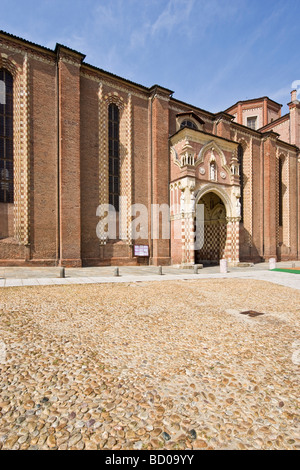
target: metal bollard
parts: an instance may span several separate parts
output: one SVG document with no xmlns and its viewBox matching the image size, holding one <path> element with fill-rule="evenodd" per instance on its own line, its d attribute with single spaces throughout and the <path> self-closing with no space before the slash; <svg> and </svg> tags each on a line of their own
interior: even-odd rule
<svg viewBox="0 0 300 470">
<path fill-rule="evenodd" d="M 162 272 L 162 266 L 159 266 L 158 270 L 158 274 L 160 275 L 164 274 Z"/>
<path fill-rule="evenodd" d="M 295 268 L 296 266 L 295 262 L 292 263 L 292 268 Z"/>
<path fill-rule="evenodd" d="M 61 268 L 60 271 L 60 278 L 65 278 L 65 268 Z"/>
<path fill-rule="evenodd" d="M 198 269 L 199 271 L 198 265 L 194 265 L 194 274 L 198 274 Z"/>
<path fill-rule="evenodd" d="M 120 272 L 118 266 L 116 269 L 115 267 L 114 273 L 114 277 L 119 277 L 120 276 Z"/>
</svg>

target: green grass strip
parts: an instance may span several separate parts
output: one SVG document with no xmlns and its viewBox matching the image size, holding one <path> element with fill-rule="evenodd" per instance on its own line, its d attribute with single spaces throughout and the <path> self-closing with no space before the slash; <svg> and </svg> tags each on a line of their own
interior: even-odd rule
<svg viewBox="0 0 300 470">
<path fill-rule="evenodd" d="M 300 274 L 300 268 L 299 270 L 285 269 L 278 269 L 280 268 L 276 269 L 278 268 L 271 270 L 273 271 L 282 272 L 296 274 Z"/>
</svg>

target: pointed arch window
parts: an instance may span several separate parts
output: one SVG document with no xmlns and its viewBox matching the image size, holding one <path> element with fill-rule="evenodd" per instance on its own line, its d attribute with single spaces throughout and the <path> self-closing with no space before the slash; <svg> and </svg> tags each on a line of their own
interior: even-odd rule
<svg viewBox="0 0 300 470">
<path fill-rule="evenodd" d="M 0 69 L 0 203 L 13 203 L 14 193 L 14 180 L 13 173 L 14 175 L 13 160 L 13 75 L 5 69 Z"/>
<path fill-rule="evenodd" d="M 108 114 L 109 112 L 109 204 L 113 205 L 116 211 L 119 211 L 120 181 L 120 139 L 119 135 L 120 127 L 120 112 L 118 106 L 113 103 L 109 105 Z"/>
<path fill-rule="evenodd" d="M 283 162 L 284 164 L 283 158 L 279 158 L 279 179 L 278 183 L 279 187 L 278 188 L 279 208 L 279 226 L 282 227 L 283 225 Z"/>
</svg>

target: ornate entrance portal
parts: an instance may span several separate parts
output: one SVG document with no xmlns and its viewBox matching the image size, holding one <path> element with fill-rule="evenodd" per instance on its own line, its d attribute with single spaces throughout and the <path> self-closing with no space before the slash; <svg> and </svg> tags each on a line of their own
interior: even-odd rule
<svg viewBox="0 0 300 470">
<path fill-rule="evenodd" d="M 233 266 L 239 264 L 239 234 L 241 214 L 239 162 L 237 156 L 238 144 L 216 136 L 208 140 L 208 135 L 200 130 L 182 128 L 171 138 L 171 156 L 173 176 L 173 181 L 170 187 L 170 196 L 171 206 L 175 207 L 171 213 L 171 228 L 174 240 L 171 246 L 173 263 L 188 267 L 197 264 L 217 264 L 223 259 Z M 197 232 L 195 237 L 195 225 Z"/>
<path fill-rule="evenodd" d="M 204 232 L 203 247 L 199 250 L 195 252 L 195 260 L 196 264 L 204 263 L 205 264 L 217 264 L 223 258 L 225 254 L 227 235 L 227 230 L 226 209 L 224 203 L 218 195 L 212 192 L 206 194 L 200 199 L 199 204 L 204 204 Z"/>
</svg>

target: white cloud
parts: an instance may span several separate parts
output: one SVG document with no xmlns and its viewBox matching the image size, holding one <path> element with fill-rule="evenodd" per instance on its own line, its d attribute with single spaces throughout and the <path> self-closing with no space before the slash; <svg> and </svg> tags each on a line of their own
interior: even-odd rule
<svg viewBox="0 0 300 470">
<path fill-rule="evenodd" d="M 154 35 L 160 32 L 166 30 L 169 34 L 175 27 L 187 22 L 189 18 L 195 2 L 195 0 L 169 0 L 169 1 L 166 7 L 154 23 L 151 28 L 151 34 Z"/>
<path fill-rule="evenodd" d="M 270 98 L 276 101 L 277 100 L 279 100 L 288 99 L 292 88 L 291 84 L 288 86 L 286 86 L 279 89 L 273 93 L 270 93 Z"/>
<path fill-rule="evenodd" d="M 159 37 L 165 33 L 169 35 L 173 33 L 178 35 L 183 33 L 189 35 L 193 28 L 190 23 L 190 17 L 196 0 L 169 0 L 166 6 L 152 22 L 147 18 L 143 23 L 139 25 L 131 32 L 130 43 L 131 48 L 139 47 L 143 47 L 148 40 L 152 40 Z"/>
<path fill-rule="evenodd" d="M 120 10 L 120 1 L 116 5 L 116 0 L 113 1 L 104 5 L 100 4 L 96 6 L 94 13 L 94 17 L 96 21 L 96 23 L 99 23 L 102 27 L 106 27 L 114 25 L 115 27 L 118 13 Z"/>
</svg>

